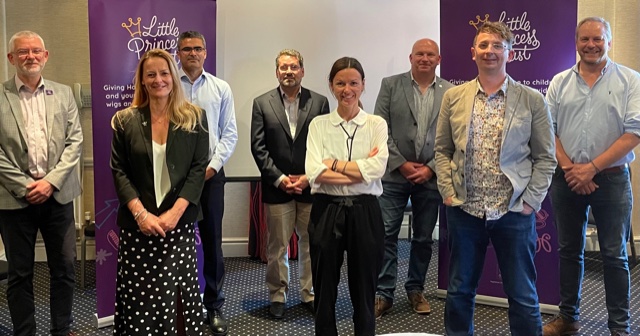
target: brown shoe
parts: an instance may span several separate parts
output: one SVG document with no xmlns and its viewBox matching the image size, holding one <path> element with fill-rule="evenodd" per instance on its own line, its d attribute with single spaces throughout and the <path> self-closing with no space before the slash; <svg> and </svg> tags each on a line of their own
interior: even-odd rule
<svg viewBox="0 0 640 336">
<path fill-rule="evenodd" d="M 385 314 L 392 308 L 393 304 L 389 301 L 385 299 L 381 296 L 376 296 L 375 301 L 374 311 L 375 313 L 375 318 L 379 318 Z"/>
<path fill-rule="evenodd" d="M 570 321 L 564 318 L 557 314 L 552 321 L 548 323 L 543 326 L 543 336 L 558 336 L 577 335 L 579 331 L 580 325 L 580 321 Z"/>
<path fill-rule="evenodd" d="M 627 336 L 631 334 L 629 333 L 624 330 L 611 330 L 611 336 Z"/>
<path fill-rule="evenodd" d="M 424 298 L 422 292 L 417 291 L 407 292 L 408 300 L 412 307 L 415 312 L 419 314 L 429 314 L 431 311 L 430 305 L 426 298 Z"/>
</svg>

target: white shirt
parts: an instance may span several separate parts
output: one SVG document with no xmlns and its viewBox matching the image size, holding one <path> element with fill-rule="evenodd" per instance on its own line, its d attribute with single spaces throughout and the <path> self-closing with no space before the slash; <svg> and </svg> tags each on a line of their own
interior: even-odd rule
<svg viewBox="0 0 640 336">
<path fill-rule="evenodd" d="M 381 180 L 384 175 L 389 154 L 387 145 L 388 133 L 387 125 L 384 119 L 375 115 L 371 115 L 360 109 L 356 117 L 349 121 L 344 121 L 334 109 L 330 114 L 318 116 L 311 121 L 307 139 L 307 151 L 305 165 L 305 169 L 311 188 L 311 194 L 320 193 L 339 196 L 349 196 L 370 194 L 377 196 L 381 195 L 383 190 Z M 363 177 L 363 182 L 350 185 L 333 185 L 316 182 L 317 177 L 328 169 L 322 161 L 326 159 L 336 159 L 346 162 L 349 158 L 349 148 L 351 148 L 351 161 L 355 161 Z M 378 147 L 378 154 L 369 158 L 368 155 L 372 149 Z M 353 141 L 348 141 L 349 136 L 353 136 Z"/>
<path fill-rule="evenodd" d="M 18 89 L 25 130 L 26 130 L 26 140 L 28 149 L 29 167 L 29 172 L 32 177 L 37 179 L 45 177 L 48 167 L 48 141 L 45 98 L 45 94 L 49 95 L 53 94 L 51 90 L 46 90 L 42 77 L 33 92 L 15 75 L 15 82 Z"/>
<path fill-rule="evenodd" d="M 160 207 L 165 197 L 169 192 L 171 188 L 170 179 L 166 162 L 166 143 L 161 145 L 156 143 L 155 141 L 152 141 L 153 147 L 153 162 L 154 184 L 156 203 L 157 207 Z"/>
</svg>

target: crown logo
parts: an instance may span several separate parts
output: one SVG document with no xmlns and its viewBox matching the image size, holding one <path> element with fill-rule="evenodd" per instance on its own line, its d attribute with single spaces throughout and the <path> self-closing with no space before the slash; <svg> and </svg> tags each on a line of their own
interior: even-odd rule
<svg viewBox="0 0 640 336">
<path fill-rule="evenodd" d="M 139 36 L 141 36 L 141 32 L 140 27 L 141 18 L 139 16 L 136 23 L 133 22 L 132 18 L 128 18 L 129 24 L 128 26 L 124 21 L 121 25 L 124 29 L 125 27 L 129 33 L 131 37 L 133 37 L 137 34 Z M 133 26 L 135 26 L 133 32 L 130 28 Z"/>
<path fill-rule="evenodd" d="M 474 26 L 475 29 L 478 30 L 482 24 L 486 23 L 488 21 L 489 15 L 490 14 L 485 14 L 484 19 L 482 19 L 481 20 L 480 15 L 476 15 L 476 22 L 470 20 L 469 23 L 469 25 Z"/>
</svg>

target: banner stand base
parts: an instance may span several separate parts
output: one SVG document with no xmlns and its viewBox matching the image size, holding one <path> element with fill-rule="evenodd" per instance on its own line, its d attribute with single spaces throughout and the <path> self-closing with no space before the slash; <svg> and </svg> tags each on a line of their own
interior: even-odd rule
<svg viewBox="0 0 640 336">
<path fill-rule="evenodd" d="M 480 295 L 476 295 L 476 303 L 481 304 L 500 307 L 504 308 L 508 308 L 508 302 L 506 298 L 501 298 L 490 296 Z M 541 313 L 554 315 L 559 313 L 559 307 L 556 305 L 540 304 L 540 311 Z M 441 289 L 437 289 L 436 294 L 437 298 L 445 299 L 448 291 Z"/>
<path fill-rule="evenodd" d="M 96 329 L 100 329 L 106 327 L 113 326 L 114 322 L 114 316 L 112 315 L 101 318 L 98 318 L 97 314 L 94 314 L 94 325 Z"/>
</svg>

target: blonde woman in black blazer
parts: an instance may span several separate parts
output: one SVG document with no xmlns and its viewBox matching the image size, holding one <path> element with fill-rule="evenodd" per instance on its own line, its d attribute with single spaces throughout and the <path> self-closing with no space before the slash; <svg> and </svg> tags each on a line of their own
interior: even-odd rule
<svg viewBox="0 0 640 336">
<path fill-rule="evenodd" d="M 165 50 L 153 49 L 144 55 L 137 66 L 134 97 L 131 107 L 117 112 L 112 121 L 114 132 L 112 143 L 111 164 L 116 189 L 120 203 L 117 222 L 121 229 L 118 263 L 117 292 L 114 335 L 150 334 L 197 335 L 203 333 L 203 320 L 197 275 L 194 227 L 194 222 L 202 217 L 199 202 L 203 186 L 209 147 L 205 116 L 202 110 L 186 101 L 177 74 L 177 67 L 172 57 Z"/>
</svg>

